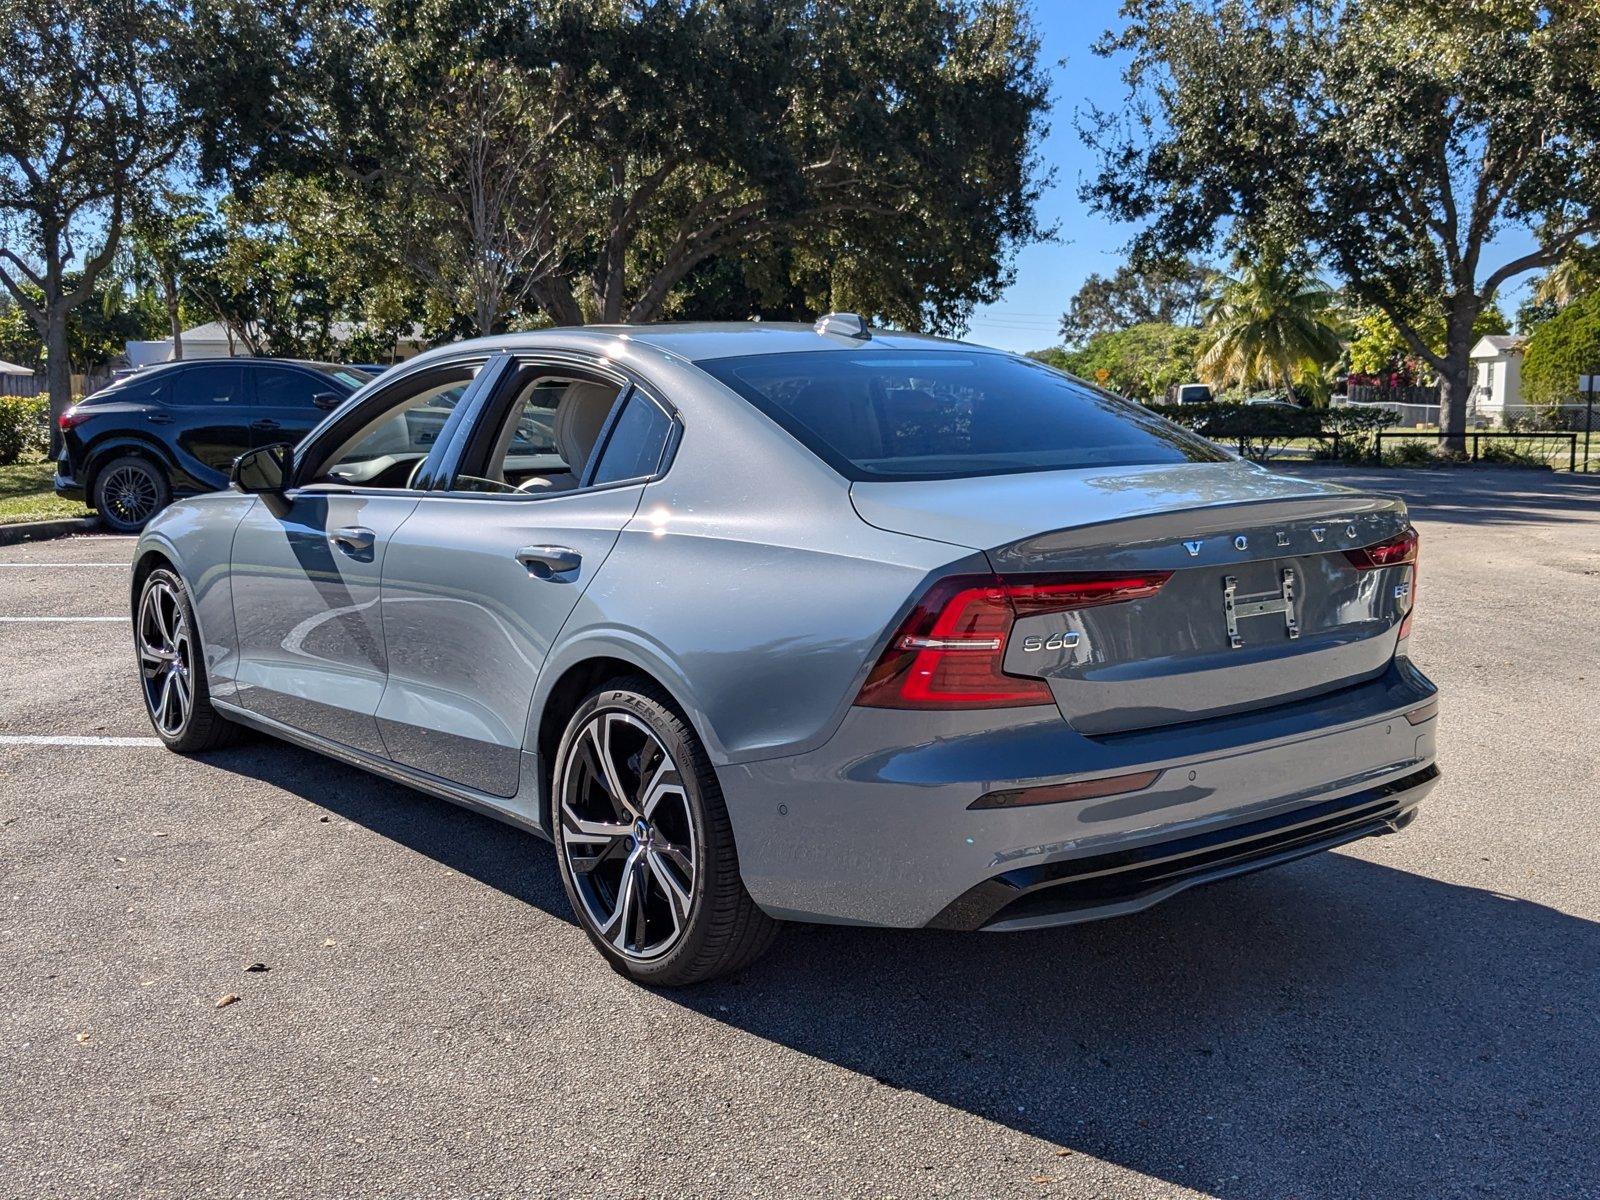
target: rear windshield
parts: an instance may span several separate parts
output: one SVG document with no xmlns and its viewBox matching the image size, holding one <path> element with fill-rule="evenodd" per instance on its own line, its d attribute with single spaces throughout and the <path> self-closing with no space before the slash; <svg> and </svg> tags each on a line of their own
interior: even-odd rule
<svg viewBox="0 0 1600 1200">
<path fill-rule="evenodd" d="M 842 474 L 851 479 L 935 479 L 1059 469 L 1226 460 L 1227 455 L 1208 442 L 1129 403 L 1101 393 L 1041 364 L 1001 354 L 864 350 L 859 352 L 824 351 L 708 360 L 696 364 L 756 406 Z"/>
</svg>

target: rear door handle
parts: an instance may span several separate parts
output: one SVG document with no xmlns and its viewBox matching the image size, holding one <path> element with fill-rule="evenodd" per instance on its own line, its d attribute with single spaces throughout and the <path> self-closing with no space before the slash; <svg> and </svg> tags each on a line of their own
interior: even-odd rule
<svg viewBox="0 0 1600 1200">
<path fill-rule="evenodd" d="M 171 415 L 162 413 L 149 413 L 147 416 L 147 422 L 157 424 L 168 424 L 172 423 L 174 418 Z"/>
<path fill-rule="evenodd" d="M 268 418 L 264 418 L 251 423 L 250 427 L 256 430 L 267 431 L 276 430 L 281 428 L 280 424 L 275 420 Z"/>
<path fill-rule="evenodd" d="M 581 564 L 581 555 L 575 550 L 560 546 L 529 546 L 518 550 L 515 556 L 535 577 L 547 579 L 556 575 L 576 571 Z"/>
<path fill-rule="evenodd" d="M 375 534 L 372 530 L 360 527 L 343 527 L 328 534 L 328 539 L 343 552 L 352 557 L 370 554 L 375 544 Z"/>
</svg>

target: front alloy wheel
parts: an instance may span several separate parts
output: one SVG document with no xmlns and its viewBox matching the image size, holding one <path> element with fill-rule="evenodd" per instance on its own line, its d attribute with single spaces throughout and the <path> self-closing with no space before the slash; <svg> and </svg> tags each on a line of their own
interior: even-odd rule
<svg viewBox="0 0 1600 1200">
<path fill-rule="evenodd" d="M 184 754 L 218 747 L 232 740 L 239 730 L 211 705 L 205 673 L 204 659 L 188 591 L 180 576 L 166 566 L 151 571 L 143 584 L 135 612 L 134 631 L 143 696 L 151 723 L 162 741 L 172 749 Z"/>
<path fill-rule="evenodd" d="M 191 680 L 193 644 L 190 628 L 177 592 L 168 581 L 155 579 L 145 591 L 138 616 L 138 639 L 140 663 L 148 712 L 157 732 L 167 739 L 180 738 L 189 721 L 193 706 L 193 686 Z"/>
<path fill-rule="evenodd" d="M 716 778 L 692 729 L 654 682 L 632 678 L 600 687 L 578 706 L 560 743 L 552 779 L 552 823 L 563 881 L 582 928 L 616 970 L 641 982 L 671 986 L 695 983 L 740 969 L 766 950 L 778 928 L 751 900 L 740 878 L 730 824 Z"/>
</svg>

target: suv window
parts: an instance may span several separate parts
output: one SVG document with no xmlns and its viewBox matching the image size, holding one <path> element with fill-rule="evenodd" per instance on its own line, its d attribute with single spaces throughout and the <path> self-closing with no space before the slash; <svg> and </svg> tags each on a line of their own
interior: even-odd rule
<svg viewBox="0 0 1600 1200">
<path fill-rule="evenodd" d="M 220 363 L 187 367 L 174 373 L 170 393 L 170 403 L 182 406 L 208 406 L 220 404 L 240 404 L 244 401 L 243 373 L 240 365 L 232 363 Z"/>
<path fill-rule="evenodd" d="M 592 479 L 594 485 L 653 476 L 658 469 L 671 427 L 670 417 L 655 404 L 635 390 L 629 396 L 622 412 L 616 421 L 603 450 Z"/>
<path fill-rule="evenodd" d="M 813 351 L 701 361 L 698 366 L 749 401 L 835 469 L 850 479 L 941 479 L 980 475 L 1077 468 L 1227 460 L 1227 455 L 1203 439 L 1132 404 L 1085 385 L 1043 365 L 1008 355 L 974 350 L 929 352 L 863 349 L 859 351 Z"/>
<path fill-rule="evenodd" d="M 256 388 L 256 404 L 269 407 L 312 408 L 314 395 L 327 393 L 345 395 L 348 391 L 327 378 L 287 368 L 259 368 L 253 372 Z"/>
</svg>

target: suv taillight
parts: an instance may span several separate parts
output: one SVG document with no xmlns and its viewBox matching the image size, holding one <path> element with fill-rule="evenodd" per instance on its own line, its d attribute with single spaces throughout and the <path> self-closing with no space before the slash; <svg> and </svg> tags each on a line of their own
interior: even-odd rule
<svg viewBox="0 0 1600 1200">
<path fill-rule="evenodd" d="M 73 406 L 62 412 L 57 419 L 59 429 L 63 432 L 69 431 L 88 417 L 88 413 L 80 412 L 78 406 Z"/>
<path fill-rule="evenodd" d="M 1344 551 L 1348 561 L 1359 570 L 1370 570 L 1392 566 L 1411 565 L 1409 585 L 1409 606 L 1399 628 L 1398 639 L 1403 641 L 1410 633 L 1417 600 L 1419 537 L 1416 529 L 1409 528 L 1390 540 L 1363 548 Z"/>
<path fill-rule="evenodd" d="M 1005 674 L 1003 667 L 1006 646 L 1015 619 L 1133 600 L 1155 595 L 1170 577 L 1170 572 L 1137 574 L 1068 574 L 1000 577 L 995 575 L 959 576 L 939 580 L 922 597 L 896 631 L 863 687 L 856 704 L 871 707 L 911 709 L 965 709 L 1011 707 L 1052 703 L 1051 693 L 1046 680 Z"/>
</svg>

